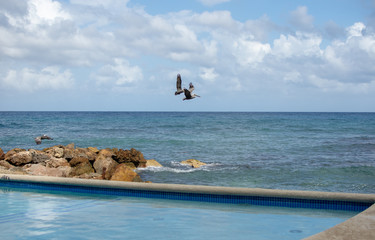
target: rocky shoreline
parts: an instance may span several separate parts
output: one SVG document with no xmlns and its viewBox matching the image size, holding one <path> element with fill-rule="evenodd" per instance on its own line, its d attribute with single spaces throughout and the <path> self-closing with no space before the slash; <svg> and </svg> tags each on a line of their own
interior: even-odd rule
<svg viewBox="0 0 375 240">
<path fill-rule="evenodd" d="M 39 150 L 31 149 L 27 150 L 18 148 L 14 148 L 6 153 L 0 148 L 0 173 L 17 174 L 23 174 L 43 176 L 66 177 L 92 179 L 112 180 L 117 181 L 140 182 L 149 182 L 144 180 L 134 171 L 138 168 L 155 167 L 161 167 L 163 166 L 154 159 L 146 160 L 141 152 L 133 148 L 128 150 L 113 148 L 99 149 L 95 147 L 81 148 L 75 147 L 74 142 L 65 146 L 59 145 Z M 192 158 L 181 162 L 195 168 L 201 167 L 206 164 Z"/>
</svg>

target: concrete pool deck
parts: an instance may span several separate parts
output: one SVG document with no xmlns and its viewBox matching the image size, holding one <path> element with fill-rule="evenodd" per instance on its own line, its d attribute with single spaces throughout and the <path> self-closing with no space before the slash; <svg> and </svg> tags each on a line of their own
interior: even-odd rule
<svg viewBox="0 0 375 240">
<path fill-rule="evenodd" d="M 39 184 L 54 184 L 58 185 L 69 186 L 117 189 L 151 191 L 174 193 L 184 193 L 203 194 L 218 195 L 241 196 L 255 196 L 277 198 L 295 199 L 354 202 L 372 204 L 369 208 L 344 222 L 322 232 L 305 239 L 313 240 L 330 239 L 356 239 L 371 240 L 375 239 L 375 194 L 338 193 L 307 191 L 281 190 L 250 188 L 226 187 L 173 184 L 145 183 L 126 182 L 88 179 L 50 177 L 42 176 L 19 175 L 7 174 L 0 174 L 0 181 L 9 181 Z"/>
</svg>

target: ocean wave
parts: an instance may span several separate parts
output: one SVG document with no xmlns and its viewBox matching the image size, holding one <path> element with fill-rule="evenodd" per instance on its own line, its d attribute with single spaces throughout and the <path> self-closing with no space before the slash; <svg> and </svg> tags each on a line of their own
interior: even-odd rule
<svg viewBox="0 0 375 240">
<path fill-rule="evenodd" d="M 179 162 L 172 161 L 169 165 L 171 166 L 156 167 L 152 166 L 144 168 L 137 168 L 136 172 L 166 172 L 183 173 L 187 173 L 199 171 L 214 171 L 218 169 L 216 167 L 223 165 L 219 163 L 209 163 L 199 168 L 195 168 L 191 167 L 188 165 L 179 163 Z"/>
</svg>

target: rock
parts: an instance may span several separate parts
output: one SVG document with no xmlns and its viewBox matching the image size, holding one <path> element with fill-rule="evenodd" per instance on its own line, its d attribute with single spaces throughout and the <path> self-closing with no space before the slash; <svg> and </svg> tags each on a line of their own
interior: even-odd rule
<svg viewBox="0 0 375 240">
<path fill-rule="evenodd" d="M 43 165 L 45 165 L 45 162 L 50 159 L 51 159 L 51 156 L 48 154 L 44 152 L 32 149 L 30 149 L 29 152 L 31 153 L 32 157 L 32 163 L 38 164 L 39 163 Z"/>
<path fill-rule="evenodd" d="M 181 164 L 189 165 L 193 167 L 194 168 L 200 168 L 202 166 L 206 165 L 206 163 L 204 163 L 198 160 L 194 159 L 187 159 L 189 160 L 182 161 Z"/>
<path fill-rule="evenodd" d="M 58 158 L 52 157 L 51 159 L 47 160 L 45 164 L 47 166 L 45 167 L 53 168 L 66 167 L 70 167 L 70 165 L 67 160 L 62 158 Z"/>
<path fill-rule="evenodd" d="M 95 171 L 91 164 L 87 158 L 79 157 L 75 157 L 77 158 L 73 158 L 69 163 L 72 168 L 71 174 L 69 175 L 74 176 L 79 176 L 87 174 L 88 175 L 95 172 Z M 87 177 L 82 177 L 85 178 L 89 178 Z M 99 174 L 98 174 L 99 176 L 101 175 Z"/>
<path fill-rule="evenodd" d="M 5 154 L 1 148 L 0 149 L 0 161 L 5 159 Z"/>
<path fill-rule="evenodd" d="M 11 164 L 15 166 L 21 166 L 29 163 L 32 162 L 32 154 L 28 151 L 23 151 L 16 153 L 11 155 L 11 156 L 5 158 L 5 160 L 9 162 Z"/>
<path fill-rule="evenodd" d="M 163 167 L 160 163 L 153 159 L 149 160 L 145 160 L 147 161 L 146 163 L 146 167 Z"/>
<path fill-rule="evenodd" d="M 43 152 L 45 152 L 50 155 L 57 158 L 60 158 L 64 157 L 64 148 L 66 148 L 62 145 L 59 145 L 55 146 L 43 149 Z"/>
<path fill-rule="evenodd" d="M 115 161 L 110 157 L 105 154 L 100 154 L 101 150 L 96 158 L 95 162 L 94 162 L 93 166 L 96 172 L 97 173 L 102 175 L 103 179 L 105 179 L 109 180 L 111 177 L 118 163 Z"/>
<path fill-rule="evenodd" d="M 4 155 L 4 159 L 8 158 L 13 155 L 20 152 L 25 151 L 26 151 L 25 149 L 15 148 L 9 151 Z"/>
<path fill-rule="evenodd" d="M 95 154 L 99 153 L 99 152 L 98 148 L 94 147 L 89 147 L 87 148 L 90 152 L 97 153 Z"/>
<path fill-rule="evenodd" d="M 53 150 L 53 156 L 57 158 L 63 158 L 64 156 L 64 149 L 60 147 L 54 147 Z"/>
<path fill-rule="evenodd" d="M 101 157 L 99 156 L 106 157 L 111 157 L 111 158 L 115 155 L 113 150 L 109 149 L 103 149 L 99 151 L 97 157 Z"/>
<path fill-rule="evenodd" d="M 132 148 L 131 150 L 125 150 L 121 149 L 117 151 L 115 156 L 114 157 L 115 160 L 120 163 L 133 163 L 136 168 L 141 167 L 146 167 L 146 162 L 147 162 L 144 158 L 143 154 L 139 151 L 135 150 L 137 149 Z"/>
<path fill-rule="evenodd" d="M 136 173 L 130 168 L 125 164 L 123 163 L 124 164 L 119 164 L 116 168 L 110 180 L 117 181 L 140 182 L 142 182 L 142 181 L 139 175 Z"/>
<path fill-rule="evenodd" d="M 8 162 L 4 160 L 0 160 L 0 166 L 6 169 L 9 169 L 15 167 L 12 165 Z"/>
<path fill-rule="evenodd" d="M 71 144 L 66 145 L 65 148 L 66 149 L 74 149 L 75 147 L 74 143 L 69 143 Z"/>
<path fill-rule="evenodd" d="M 24 166 L 24 169 L 28 174 L 33 175 L 45 176 L 60 177 L 65 177 L 69 176 L 71 169 L 71 167 L 69 166 L 54 168 L 47 167 L 40 164 L 28 164 Z"/>
</svg>

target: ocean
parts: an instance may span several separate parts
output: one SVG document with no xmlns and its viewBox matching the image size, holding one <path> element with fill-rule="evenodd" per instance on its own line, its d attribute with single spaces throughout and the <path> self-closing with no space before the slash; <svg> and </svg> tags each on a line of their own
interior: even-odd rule
<svg viewBox="0 0 375 240">
<path fill-rule="evenodd" d="M 158 183 L 168 183 L 240 187 L 363 193 L 375 193 L 375 113 L 308 113 L 244 112 L 0 112 L 0 147 L 6 152 L 14 148 L 41 149 L 55 145 L 75 143 L 76 147 L 120 148 L 125 149 L 135 148 L 143 153 L 146 159 L 155 159 L 164 166 L 160 168 L 147 168 L 137 170 L 143 180 Z M 180 164 L 181 161 L 194 158 L 208 164 L 204 168 L 194 169 Z M 35 145 L 34 138 L 44 133 L 54 138 L 51 142 L 45 139 L 41 145 Z"/>
</svg>

